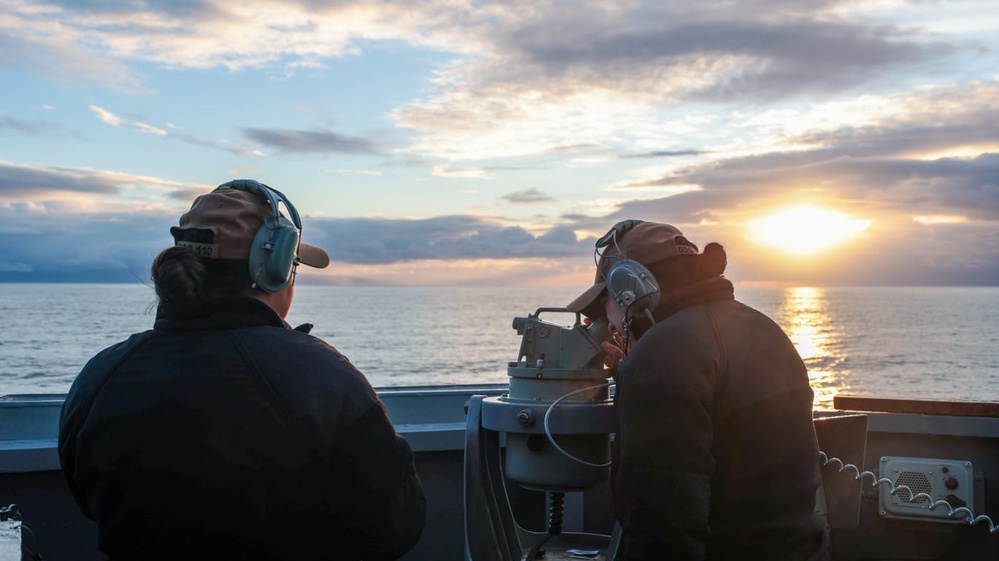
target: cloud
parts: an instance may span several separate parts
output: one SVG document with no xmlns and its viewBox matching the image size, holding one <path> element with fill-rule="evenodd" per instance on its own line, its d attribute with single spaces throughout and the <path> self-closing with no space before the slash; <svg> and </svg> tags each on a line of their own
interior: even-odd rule
<svg viewBox="0 0 999 561">
<path fill-rule="evenodd" d="M 577 76 L 592 84 L 605 85 L 641 97 L 656 96 L 661 100 L 682 99 L 712 100 L 751 99 L 765 102 L 806 92 L 838 91 L 877 79 L 880 69 L 920 63 L 945 56 L 951 48 L 938 42 L 922 42 L 910 31 L 841 20 L 825 14 L 810 15 L 803 12 L 780 18 L 724 13 L 708 3 L 708 7 L 676 18 L 664 4 L 661 10 L 651 7 L 610 13 L 611 22 L 587 15 L 573 17 L 558 36 L 540 31 L 549 21 L 538 21 L 518 28 L 509 36 L 508 49 L 522 52 L 523 58 L 535 64 L 539 75 L 556 77 Z M 636 25 L 641 17 L 645 25 Z"/>
<path fill-rule="evenodd" d="M 251 147 L 240 145 L 234 145 L 226 141 L 222 141 L 213 139 L 208 139 L 182 132 L 169 132 L 169 136 L 184 142 L 216 150 L 224 151 L 239 156 L 261 157 L 264 154 L 259 150 Z"/>
<path fill-rule="evenodd" d="M 154 256 L 172 243 L 168 228 L 176 223 L 179 210 L 117 210 L 113 212 L 64 213 L 52 208 L 34 209 L 25 204 L 0 205 L 0 242 L 6 249 L 0 264 L 0 281 L 79 280 L 131 281 L 148 276 L 148 268 Z M 330 274 L 336 277 L 339 264 L 348 264 L 347 270 L 361 266 L 388 266 L 398 268 L 401 264 L 427 262 L 464 262 L 465 266 L 481 270 L 468 278 L 484 279 L 490 275 L 480 265 L 491 260 L 506 261 L 515 269 L 517 261 L 527 259 L 575 259 L 586 269 L 585 257 L 591 250 L 592 240 L 578 242 L 571 225 L 557 226 L 540 234 L 533 234 L 520 227 L 504 225 L 482 217 L 464 216 L 444 216 L 422 220 L 305 218 L 303 239 L 326 248 L 335 262 Z M 492 272 L 499 274 L 504 267 L 498 267 Z"/>
<path fill-rule="evenodd" d="M 169 208 L 175 206 L 169 201 L 173 192 L 204 192 L 204 187 L 151 177 L 101 170 L 63 166 L 36 166 L 10 163 L 0 160 L 0 204 L 6 201 L 8 205 L 20 203 L 38 211 L 50 212 L 54 215 L 61 213 L 71 214 L 101 208 L 109 210 L 119 209 L 154 208 L 158 206 L 157 199 L 164 199 L 165 204 L 158 208 Z M 141 199 L 143 203 L 133 203 L 117 201 L 114 196 L 126 193 Z M 66 195 L 76 195 L 72 199 Z"/>
<path fill-rule="evenodd" d="M 966 87 L 955 86 L 931 88 L 879 98 L 866 98 L 836 108 L 835 115 L 858 113 L 846 123 L 834 119 L 831 126 L 809 127 L 799 133 L 784 132 L 759 151 L 742 154 L 739 150 L 717 151 L 693 163 L 674 165 L 651 177 L 645 176 L 619 185 L 628 189 L 697 186 L 704 192 L 681 200 L 701 202 L 702 206 L 691 210 L 702 217 L 741 205 L 755 207 L 771 206 L 785 199 L 840 200 L 872 212 L 907 212 L 914 215 L 958 214 L 986 221 L 999 218 L 999 193 L 996 188 L 999 158 L 999 82 L 993 81 Z M 806 113 L 794 116 L 793 122 L 819 122 L 817 117 Z M 827 115 L 831 109 L 820 105 L 814 108 L 816 114 Z"/>
<path fill-rule="evenodd" d="M 114 127 L 127 127 L 142 133 L 157 136 L 168 136 L 167 131 L 142 122 L 124 120 L 113 113 L 101 107 L 92 104 L 88 107 L 103 122 Z"/>
<path fill-rule="evenodd" d="M 90 141 L 82 134 L 73 130 L 61 123 L 53 122 L 47 119 L 35 119 L 31 120 L 8 116 L 9 115 L 0 115 L 0 135 L 6 131 L 15 131 L 27 136 L 39 136 L 43 135 L 64 138 L 68 138 L 79 141 Z M 48 111 L 52 107 L 43 107 Z"/>
<path fill-rule="evenodd" d="M 186 205 L 188 205 L 197 197 L 211 191 L 215 187 L 190 186 L 192 187 L 174 189 L 168 192 L 167 195 L 170 199 L 182 202 Z"/>
<path fill-rule="evenodd" d="M 913 67 L 941 61 L 968 46 L 943 43 L 943 37 L 918 28 L 887 25 L 847 2 L 764 3 L 734 11 L 728 2 L 668 3 L 531 3 L 515 9 L 507 2 L 485 2 L 472 9 L 460 3 L 426 1 L 399 11 L 394 4 L 374 0 L 338 3 L 246 1 L 238 3 L 215 1 L 129 4 L 85 2 L 8 5 L 0 31 L 13 51 L 8 58 L 37 51 L 30 59 L 44 76 L 103 76 L 108 87 L 136 90 L 139 75 L 128 66 L 147 64 L 166 69 L 271 69 L 283 76 L 305 68 L 321 72 L 328 61 L 361 53 L 366 44 L 396 42 L 453 55 L 437 71 L 423 98 L 399 106 L 389 114 L 396 124 L 417 134 L 411 153 L 452 160 L 536 154 L 581 144 L 624 146 L 648 145 L 648 154 L 678 152 L 662 127 L 683 126 L 682 118 L 665 117 L 656 111 L 684 101 L 765 103 L 806 94 L 830 95 L 873 83 L 891 83 L 892 77 Z M 330 153 L 376 153 L 379 147 L 367 139 L 346 137 L 327 131 L 245 129 L 249 136 L 278 150 Z M 136 121 L 133 126 L 144 133 L 164 135 L 163 128 Z"/>
<path fill-rule="evenodd" d="M 153 256 L 171 243 L 168 231 L 193 198 L 211 188 L 113 172 L 63 167 L 24 166 L 0 161 L 0 246 L 6 248 L 0 263 L 0 280 L 69 280 L 76 279 L 128 280 L 144 276 Z M 557 226 L 537 235 L 483 216 L 445 216 L 421 220 L 369 218 L 318 218 L 306 216 L 303 239 L 327 248 L 334 260 L 353 264 L 382 265 L 441 259 L 477 260 L 481 259 L 562 258 L 585 254 L 570 225 Z M 104 197 L 123 195 L 144 201 L 140 204 L 123 202 L 109 203 Z M 80 194 L 82 200 L 68 200 L 65 194 Z"/>
<path fill-rule="evenodd" d="M 7 129 L 13 129 L 26 134 L 33 134 L 39 131 L 37 125 L 24 120 L 4 115 L 5 116 L 0 116 L 0 130 Z"/>
<path fill-rule="evenodd" d="M 698 156 L 708 154 L 708 151 L 692 149 L 687 149 L 685 150 L 667 150 L 655 151 L 637 154 L 626 154 L 619 157 L 626 159 L 666 158 L 689 156 Z"/>
<path fill-rule="evenodd" d="M 167 136 L 168 133 L 164 130 L 157 127 L 152 126 L 145 123 L 133 123 L 131 126 L 140 132 L 146 134 L 150 134 L 156 136 Z"/>
<path fill-rule="evenodd" d="M 872 212 L 888 210 L 907 211 L 915 215 L 962 212 L 985 219 L 999 219 L 999 191 L 996 178 L 999 171 L 999 154 L 985 154 L 973 159 L 942 159 L 930 161 L 843 155 L 839 150 L 819 150 L 797 153 L 781 153 L 727 160 L 678 170 L 653 182 L 656 186 L 696 184 L 708 192 L 701 197 L 706 207 L 723 209 L 753 200 L 759 205 L 772 205 L 775 201 L 805 198 L 862 202 Z"/>
<path fill-rule="evenodd" d="M 433 34 L 423 40 L 413 30 L 437 28 L 454 11 L 432 2 L 419 9 L 398 10 L 394 5 L 377 1 L 342 3 L 287 2 L 276 3 L 265 0 L 248 0 L 238 3 L 210 0 L 203 2 L 184 1 L 172 2 L 115 3 L 93 1 L 32 3 L 8 2 L 0 26 L 0 52 L 30 71 L 129 92 L 142 92 L 141 76 L 130 69 L 131 63 L 149 63 L 166 68 L 210 69 L 222 68 L 235 72 L 251 68 L 278 68 L 287 73 L 322 67 L 325 60 L 357 54 L 359 41 L 411 39 L 424 44 L 445 44 L 450 37 Z"/>
<path fill-rule="evenodd" d="M 138 121 L 130 121 L 122 118 L 110 111 L 95 105 L 90 105 L 89 109 L 103 122 L 114 127 L 125 127 L 142 133 L 160 137 L 167 137 L 184 142 L 231 153 L 236 155 L 261 156 L 261 151 L 243 146 L 235 146 L 228 143 L 211 139 L 206 139 L 182 132 L 169 132 L 163 129 Z"/>
<path fill-rule="evenodd" d="M 363 264 L 384 264 L 431 259 L 511 259 L 545 257 L 557 258 L 585 254 L 571 227 L 567 225 L 556 226 L 537 236 L 520 227 L 504 225 L 483 217 L 467 216 L 442 216 L 419 220 L 364 218 L 334 219 L 315 219 L 304 227 L 303 239 L 325 247 L 334 261 Z"/>
<path fill-rule="evenodd" d="M 241 131 L 247 138 L 283 152 L 296 153 L 332 153 L 355 154 L 379 154 L 380 150 L 376 143 L 368 139 L 343 135 L 327 130 L 302 131 L 302 130 L 245 128 Z"/>
<path fill-rule="evenodd" d="M 90 105 L 89 108 L 100 120 L 109 125 L 114 127 L 118 127 L 122 125 L 122 120 L 114 114 L 100 107 L 94 105 Z"/>
<path fill-rule="evenodd" d="M 31 266 L 25 263 L 13 263 L 0 261 L 0 273 L 16 273 L 20 274 L 29 273 L 33 270 Z"/>
<path fill-rule="evenodd" d="M 543 202 L 547 202 L 555 200 L 554 198 L 542 192 L 535 188 L 531 188 L 526 190 L 510 193 L 501 197 L 503 199 L 516 204 L 526 204 Z"/>
<path fill-rule="evenodd" d="M 574 257 L 560 259 L 540 258 L 509 260 L 484 259 L 466 260 L 430 260 L 403 262 L 386 265 L 367 265 L 336 262 L 331 269 L 320 271 L 299 271 L 297 283 L 376 286 L 392 285 L 457 286 L 463 285 L 506 286 L 524 285 L 562 287 L 582 287 L 593 280 L 592 264 Z M 535 308 L 529 308 L 529 312 L 533 313 Z M 572 297 L 567 295 L 565 301 Z"/>
<path fill-rule="evenodd" d="M 818 8 L 768 4 L 755 12 L 742 8 L 735 14 L 728 3 L 701 2 L 680 8 L 668 3 L 611 4 L 592 2 L 585 6 L 550 4 L 534 5 L 529 17 L 511 17 L 487 28 L 480 41 L 484 49 L 440 69 L 427 96 L 392 111 L 397 125 L 415 130 L 418 136 L 412 151 L 448 159 L 470 159 L 486 152 L 505 157 L 549 151 L 578 144 L 612 145 L 629 150 L 649 144 L 650 152 L 673 153 L 677 133 L 698 133 L 684 122 L 685 117 L 663 112 L 691 101 L 707 112 L 706 101 L 723 109 L 730 103 L 757 105 L 799 99 L 806 94 L 818 99 L 887 83 L 886 78 L 953 55 L 958 48 L 916 28 L 893 27 L 858 17 L 848 22 L 832 2 Z"/>
<path fill-rule="evenodd" d="M 42 197 L 50 193 L 113 194 L 119 192 L 119 186 L 109 180 L 102 174 L 94 171 L 64 168 L 48 168 L 14 164 L 0 161 L 0 199 L 28 199 L 34 197 Z"/>
<path fill-rule="evenodd" d="M 315 282 L 350 282 L 342 275 L 377 278 L 389 284 L 469 282 L 490 283 L 509 276 L 528 283 L 530 267 L 553 267 L 560 270 L 541 277 L 583 283 L 592 273 L 593 240 L 619 219 L 635 218 L 673 223 L 701 247 L 709 241 L 720 241 L 729 251 L 729 276 L 738 281 L 780 280 L 810 284 L 999 284 L 999 221 L 986 222 L 942 221 L 930 223 L 886 215 L 843 251 L 811 259 L 788 261 L 747 238 L 738 221 L 726 221 L 724 215 L 741 204 L 738 198 L 729 208 L 714 206 L 726 194 L 702 190 L 654 200 L 629 202 L 607 217 L 563 216 L 562 223 L 538 234 L 485 217 L 456 215 L 416 220 L 375 218 L 305 218 L 304 240 L 327 248 L 334 262 L 332 269 L 311 276 Z M 7 248 L 0 264 L 0 281 L 76 280 L 131 281 L 144 278 L 153 257 L 171 242 L 168 232 L 179 215 L 180 209 L 117 209 L 109 211 L 65 213 L 56 207 L 0 203 L 0 244 Z M 403 271 L 420 271 L 408 276 Z"/>
<path fill-rule="evenodd" d="M 0 231 L 0 240 L 5 248 L 0 280 L 85 280 L 100 272 L 106 278 L 125 281 L 148 277 L 148 270 L 153 256 L 167 245 L 169 227 L 176 219 L 173 215 L 162 212 L 104 213 L 61 213 L 46 209 L 33 209 L 22 205 L 0 206 L 0 220 L 8 224 L 23 226 L 20 232 Z"/>
<path fill-rule="evenodd" d="M 436 165 L 432 167 L 432 175 L 439 177 L 447 177 L 464 178 L 483 179 L 488 178 L 488 171 L 483 168 L 460 167 L 445 165 Z"/>
<path fill-rule="evenodd" d="M 867 96 L 829 108 L 819 107 L 816 112 L 827 113 L 833 111 L 844 114 L 847 118 L 832 127 L 813 126 L 807 114 L 799 117 L 810 124 L 809 128 L 788 139 L 790 142 L 808 146 L 818 145 L 851 148 L 858 153 L 920 158 L 948 152 L 957 149 L 986 147 L 977 151 L 964 151 L 972 155 L 999 150 L 999 123 L 994 122 L 999 113 L 999 78 L 963 85 L 950 85 L 925 88 L 886 96 Z"/>
<path fill-rule="evenodd" d="M 107 56 L 102 47 L 106 38 L 101 38 L 102 33 L 89 31 L 83 21 L 76 19 L 69 9 L 53 3 L 40 4 L 29 2 L 4 2 L 4 16 L 0 21 L 0 52 L 4 53 L 4 64 L 13 66 L 35 74 L 48 80 L 69 83 L 83 83 L 124 92 L 139 93 L 144 90 L 137 77 L 124 61 L 117 57 Z"/>
</svg>

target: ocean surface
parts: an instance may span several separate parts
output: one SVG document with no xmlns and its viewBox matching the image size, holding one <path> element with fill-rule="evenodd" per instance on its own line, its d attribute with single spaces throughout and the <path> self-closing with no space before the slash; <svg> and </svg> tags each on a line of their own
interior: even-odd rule
<svg viewBox="0 0 999 561">
<path fill-rule="evenodd" d="M 766 313 L 786 330 L 808 367 L 817 408 L 829 408 L 836 393 L 910 398 L 999 401 L 999 287 L 816 288 L 736 285 L 736 298 Z M 376 387 L 506 383 L 506 363 L 517 359 L 521 340 L 512 326 L 513 318 L 535 312 L 540 307 L 561 307 L 577 295 L 584 287 L 337 287 L 300 285 L 288 320 L 290 324 L 314 323 L 313 333 L 343 351 Z M 86 361 L 98 351 L 152 325 L 155 306 L 153 289 L 142 285 L 0 284 L 0 394 L 65 393 Z M 543 313 L 541 319 L 570 325 L 572 314 Z"/>
</svg>

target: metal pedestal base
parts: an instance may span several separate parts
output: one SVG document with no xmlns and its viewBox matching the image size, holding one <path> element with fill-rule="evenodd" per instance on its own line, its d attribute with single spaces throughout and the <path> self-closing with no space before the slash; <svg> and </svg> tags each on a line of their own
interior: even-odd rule
<svg viewBox="0 0 999 561">
<path fill-rule="evenodd" d="M 525 530 L 514 519 L 505 485 L 500 454 L 500 432 L 482 428 L 482 400 L 486 397 L 480 395 L 471 397 L 468 408 L 465 444 L 464 479 L 465 561 L 524 561 L 524 557 L 537 542 L 547 538 L 544 548 L 547 560 L 578 559 L 570 556 L 569 549 L 597 550 L 601 552 L 595 559 L 601 561 L 614 561 L 618 540 L 605 535 L 578 533 L 565 533 L 550 537 L 546 534 Z"/>
</svg>

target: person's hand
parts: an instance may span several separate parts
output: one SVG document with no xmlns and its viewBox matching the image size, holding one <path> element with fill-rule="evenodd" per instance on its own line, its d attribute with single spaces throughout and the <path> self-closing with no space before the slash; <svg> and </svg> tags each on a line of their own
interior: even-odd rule
<svg viewBox="0 0 999 561">
<path fill-rule="evenodd" d="M 610 377 L 616 380 L 617 373 L 620 361 L 625 357 L 625 353 L 623 349 L 623 341 L 619 333 L 611 328 L 611 339 L 602 342 L 601 347 L 604 352 L 604 366 L 609 371 Z M 591 318 L 584 316 L 582 321 L 585 326 L 589 326 L 594 322 Z"/>
<path fill-rule="evenodd" d="M 615 332 L 610 340 L 601 343 L 601 347 L 605 351 L 604 364 L 610 373 L 610 377 L 617 381 L 617 374 L 619 369 L 620 363 L 625 357 L 625 353 L 623 349 L 623 342 L 619 334 Z"/>
</svg>

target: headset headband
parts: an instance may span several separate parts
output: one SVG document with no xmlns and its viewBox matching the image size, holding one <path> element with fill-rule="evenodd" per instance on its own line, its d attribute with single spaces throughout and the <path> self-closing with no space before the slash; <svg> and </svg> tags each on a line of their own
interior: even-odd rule
<svg viewBox="0 0 999 561">
<path fill-rule="evenodd" d="M 279 203 L 283 202 L 295 227 L 300 231 L 302 230 L 302 225 L 299 213 L 285 195 L 276 189 L 251 179 L 236 179 L 218 186 L 221 188 L 230 188 L 255 193 L 260 195 L 267 199 L 272 209 L 275 219 L 280 219 Z"/>
<path fill-rule="evenodd" d="M 643 223 L 643 220 L 635 219 L 628 219 L 619 222 L 612 227 L 607 233 L 596 241 L 595 247 L 598 249 L 605 247 L 613 241 L 615 241 L 618 234 L 622 235 L 637 225 Z"/>
</svg>

